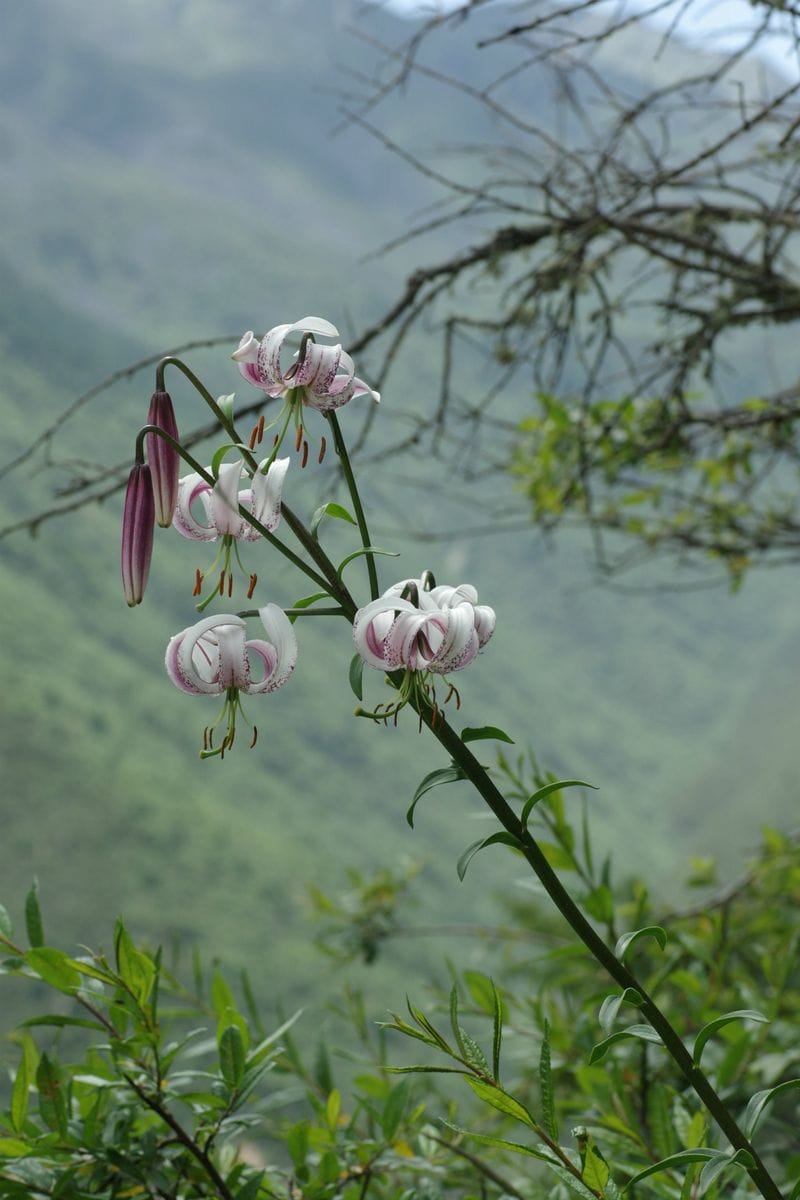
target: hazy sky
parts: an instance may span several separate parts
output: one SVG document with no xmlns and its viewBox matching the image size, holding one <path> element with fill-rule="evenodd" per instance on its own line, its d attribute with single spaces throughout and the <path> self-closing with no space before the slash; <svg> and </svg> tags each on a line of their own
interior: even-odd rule
<svg viewBox="0 0 800 1200">
<path fill-rule="evenodd" d="M 657 28 L 668 28 L 679 13 L 679 36 L 703 45 L 716 52 L 729 52 L 738 48 L 749 36 L 756 22 L 752 5 L 746 0 L 697 0 L 687 5 L 685 0 L 677 0 L 648 21 Z M 797 74 L 799 69 L 797 52 L 790 36 L 775 36 L 759 40 L 758 55 L 779 68 L 786 74 Z M 382 0 L 386 7 L 397 13 L 410 16 L 450 11 L 458 7 L 463 0 Z M 604 11 L 610 13 L 651 7 L 652 0 L 609 0 L 593 9 L 596 15 Z"/>
</svg>

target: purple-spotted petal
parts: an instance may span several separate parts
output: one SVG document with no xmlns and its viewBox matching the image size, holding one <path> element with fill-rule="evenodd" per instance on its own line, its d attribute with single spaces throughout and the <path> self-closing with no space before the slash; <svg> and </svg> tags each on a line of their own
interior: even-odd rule
<svg viewBox="0 0 800 1200">
<path fill-rule="evenodd" d="M 264 677 L 258 682 L 252 682 L 248 690 L 254 693 L 265 693 L 275 691 L 287 681 L 295 668 L 298 652 L 297 642 L 293 627 L 282 608 L 274 604 L 269 604 L 259 609 L 259 615 L 269 640 L 268 642 L 254 640 L 246 644 L 252 651 L 260 656 L 265 670 Z"/>
<path fill-rule="evenodd" d="M 462 669 L 471 663 L 478 653 L 479 643 L 474 622 L 474 610 L 470 602 L 465 602 L 445 611 L 448 618 L 448 627 L 444 638 L 430 669 L 439 674 L 444 674 Z"/>
<path fill-rule="evenodd" d="M 224 463 L 220 466 L 217 480 L 210 492 L 204 495 L 204 502 L 208 503 L 210 522 L 220 535 L 241 536 L 245 522 L 239 513 L 239 488 L 244 464 L 241 459 L 233 463 Z"/>
<path fill-rule="evenodd" d="M 150 468 L 145 464 L 136 463 L 130 472 L 124 503 L 121 554 L 121 567 L 124 595 L 129 606 L 136 606 L 142 601 L 148 578 L 152 553 L 155 519 L 155 505 Z"/>
<path fill-rule="evenodd" d="M 265 475 L 263 469 L 266 459 L 259 465 L 259 469 L 253 477 L 249 502 L 246 505 L 250 510 L 255 518 L 272 533 L 280 523 L 282 491 L 286 474 L 291 460 L 287 457 L 272 462 Z M 261 536 L 254 527 L 243 521 L 243 537 L 247 540 L 255 540 Z M 246 503 L 243 497 L 242 504 Z"/>
<path fill-rule="evenodd" d="M 217 614 L 204 619 L 173 637 L 166 648 L 165 665 L 171 681 L 180 689 L 190 694 L 219 694 L 230 686 L 240 686 L 239 679 L 246 686 L 249 681 L 249 669 L 244 648 L 245 622 L 234 614 Z"/>
<path fill-rule="evenodd" d="M 180 479 L 177 500 L 172 522 L 175 529 L 183 536 L 190 539 L 204 541 L 215 541 L 219 533 L 211 520 L 209 504 L 206 499 L 211 490 L 210 486 L 199 474 L 192 474 Z M 208 521 L 204 526 L 192 513 L 192 506 L 198 498 L 202 499 Z"/>
</svg>

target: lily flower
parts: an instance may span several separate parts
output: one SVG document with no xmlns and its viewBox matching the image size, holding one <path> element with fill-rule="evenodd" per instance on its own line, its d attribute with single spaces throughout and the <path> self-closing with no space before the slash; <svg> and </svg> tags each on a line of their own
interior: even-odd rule
<svg viewBox="0 0 800 1200">
<path fill-rule="evenodd" d="M 172 523 L 178 492 L 180 465 L 180 454 L 167 440 L 154 433 L 144 435 L 148 462 L 151 468 L 157 523 L 163 528 L 168 528 Z M 152 396 L 148 415 L 147 424 L 159 427 L 178 442 L 179 434 L 172 401 L 168 393 L 156 390 Z"/>
<path fill-rule="evenodd" d="M 443 676 L 467 667 L 491 637 L 496 624 L 495 613 L 490 607 L 477 604 L 477 592 L 471 585 L 428 587 L 428 579 L 399 581 L 377 599 L 358 610 L 354 619 L 353 636 L 357 652 L 366 664 L 376 669 L 390 672 L 403 670 L 405 674 L 399 686 L 399 700 L 391 705 L 363 715 L 385 720 L 388 715 L 394 715 L 413 697 L 428 703 L 438 712 L 431 676 Z M 454 693 L 459 704 L 458 694 L 451 683 L 446 701 Z"/>
<path fill-rule="evenodd" d="M 268 638 L 246 640 L 246 621 L 234 614 L 219 614 L 205 618 L 171 638 L 166 650 L 165 663 L 168 676 L 174 685 L 190 695 L 225 695 L 222 711 L 213 725 L 206 727 L 201 757 L 222 756 L 233 745 L 237 714 L 243 715 L 240 694 L 260 695 L 275 691 L 287 681 L 294 669 L 297 658 L 297 642 L 292 625 L 281 608 L 273 603 L 257 610 Z M 225 733 L 220 747 L 213 748 L 213 732 L 225 720 Z M 261 669 L 256 678 L 250 659 L 258 661 Z M 257 733 L 255 726 L 251 745 L 255 744 Z"/>
<path fill-rule="evenodd" d="M 144 463 L 136 463 L 130 472 L 124 502 L 121 554 L 121 565 L 124 595 L 129 606 L 136 606 L 142 601 L 149 573 L 153 545 L 155 518 L 155 505 L 150 467 Z"/>
<path fill-rule="evenodd" d="M 220 465 L 217 481 L 213 486 L 196 473 L 185 476 L 179 482 L 177 500 L 172 522 L 177 531 L 186 538 L 203 541 L 214 541 L 220 536 L 228 536 L 238 540 L 257 541 L 261 535 L 238 511 L 240 505 L 250 511 L 255 518 L 272 533 L 280 522 L 283 484 L 290 461 L 288 457 L 271 462 L 267 468 L 268 459 L 263 460 L 252 479 L 250 489 L 238 491 L 245 462 L 241 461 Z M 192 505 L 199 499 L 205 511 L 206 523 L 199 521 L 192 511 Z"/>
<path fill-rule="evenodd" d="M 331 323 L 321 318 L 309 316 L 290 324 L 282 324 L 272 329 L 259 341 L 251 330 L 245 333 L 232 356 L 244 378 L 271 397 L 284 396 L 293 401 L 299 399 L 303 403 L 324 413 L 340 408 L 355 396 L 369 395 L 377 402 L 380 398 L 379 393 L 355 376 L 355 367 L 352 359 L 339 344 L 332 346 L 315 344 L 313 337 L 337 338 L 339 332 Z M 293 333 L 301 333 L 301 345 L 290 364 L 284 366 L 284 342 Z"/>
</svg>

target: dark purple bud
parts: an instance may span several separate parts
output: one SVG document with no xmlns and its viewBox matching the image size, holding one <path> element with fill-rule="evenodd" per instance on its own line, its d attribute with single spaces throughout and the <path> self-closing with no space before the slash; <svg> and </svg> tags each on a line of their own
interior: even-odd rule
<svg viewBox="0 0 800 1200">
<path fill-rule="evenodd" d="M 165 439 L 154 433 L 148 433 L 145 438 L 147 459 L 151 468 L 157 518 L 158 525 L 165 528 L 171 525 L 177 500 L 180 465 L 180 457 L 177 450 Z M 180 440 L 172 402 L 169 394 L 163 391 L 155 391 L 151 399 L 147 423 L 161 428 L 175 440 Z"/>
<path fill-rule="evenodd" d="M 122 576 L 124 595 L 129 606 L 134 606 L 142 602 L 149 572 L 154 536 L 155 514 L 155 502 L 149 465 L 136 463 L 130 472 L 124 504 L 121 557 Z"/>
</svg>

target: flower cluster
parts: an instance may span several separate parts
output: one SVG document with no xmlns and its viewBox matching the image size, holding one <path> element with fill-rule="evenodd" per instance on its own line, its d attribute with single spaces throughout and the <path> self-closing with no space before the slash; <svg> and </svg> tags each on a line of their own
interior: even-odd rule
<svg viewBox="0 0 800 1200">
<path fill-rule="evenodd" d="M 205 576 L 222 565 L 219 581 L 196 607 L 201 612 L 218 596 L 233 594 L 232 555 L 241 567 L 238 544 L 268 536 L 274 546 L 329 590 L 299 603 L 292 616 L 304 615 L 308 604 L 329 594 L 336 606 L 318 613 L 354 616 L 353 634 L 358 654 L 368 666 L 393 674 L 398 699 L 365 715 L 384 720 L 411 700 L 421 713 L 427 704 L 435 724 L 438 712 L 434 681 L 470 664 L 495 631 L 495 615 L 471 585 L 436 586 L 431 575 L 402 580 L 359 610 L 341 580 L 341 567 L 354 557 L 373 551 L 334 412 L 355 396 L 368 395 L 377 401 L 380 395 L 356 376 L 353 360 L 339 345 L 317 345 L 315 338 L 337 338 L 337 329 L 322 318 L 310 317 L 273 328 L 259 341 L 251 331 L 245 334 L 233 356 L 242 375 L 269 398 L 283 398 L 282 423 L 269 456 L 257 463 L 253 452 L 265 433 L 265 416 L 261 414 L 246 446 L 233 426 L 233 396 L 214 401 L 190 370 L 173 357 L 161 362 L 147 422 L 137 441 L 136 461 L 129 478 L 123 519 L 122 572 L 125 597 L 130 606 L 140 604 L 149 575 L 155 522 L 197 542 L 220 542 L 216 559 L 207 571 L 196 570 L 194 594 L 200 596 Z M 171 682 L 188 695 L 223 695 L 221 714 L 204 730 L 202 757 L 223 756 L 235 740 L 237 718 L 244 718 L 241 695 L 265 695 L 284 685 L 297 661 L 297 642 L 291 621 L 280 607 L 270 603 L 256 609 L 267 637 L 247 639 L 245 618 L 255 612 L 210 614 L 170 638 L 164 663 Z M 286 516 L 311 558 L 307 566 L 273 534 L 281 521 L 283 491 L 290 459 L 276 457 L 292 418 L 297 426 L 297 451 L 304 435 L 303 407 L 311 407 L 326 415 L 333 426 L 358 522 L 337 504 L 323 505 L 304 534 L 293 514 Z M 229 440 L 215 452 L 209 467 L 200 466 L 181 444 L 171 399 L 163 389 L 163 371 L 168 362 L 178 365 L 211 407 Z M 359 526 L 363 547 L 336 569 L 318 545 L 316 529 L 322 514 L 343 516 Z M 299 336 L 299 347 L 287 363 L 287 340 Z M 378 592 L 374 564 L 370 562 L 369 575 L 373 598 Z M 193 470 L 179 479 L 180 458 L 188 462 Z M 251 598 L 258 578 L 251 574 L 247 597 Z M 220 744 L 214 742 L 218 726 L 225 726 Z M 304 441 L 301 467 L 307 463 L 308 445 Z M 224 460 L 233 449 L 239 456 L 232 462 Z M 450 684 L 445 703 L 457 690 Z"/>
</svg>

